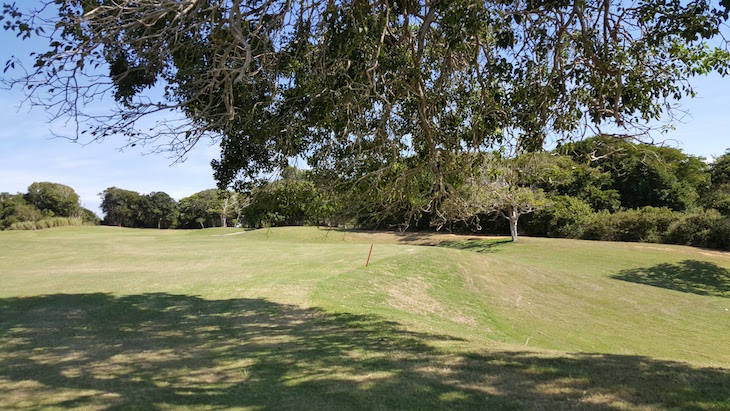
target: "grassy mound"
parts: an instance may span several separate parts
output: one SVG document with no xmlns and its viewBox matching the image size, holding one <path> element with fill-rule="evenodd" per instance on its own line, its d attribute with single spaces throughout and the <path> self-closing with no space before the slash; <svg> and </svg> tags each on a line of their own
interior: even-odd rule
<svg viewBox="0 0 730 411">
<path fill-rule="evenodd" d="M 352 409 L 730 409 L 730 311 L 730 254 L 673 246 L 525 238 L 514 244 L 501 239 L 444 235 L 376 233 L 295 228 L 249 231 L 218 229 L 187 231 L 118 229 L 106 227 L 68 227 L 40 232 L 0 232 L 0 409 L 50 408 L 71 409 L 133 408 Z M 364 265 L 373 243 L 370 266 Z"/>
</svg>

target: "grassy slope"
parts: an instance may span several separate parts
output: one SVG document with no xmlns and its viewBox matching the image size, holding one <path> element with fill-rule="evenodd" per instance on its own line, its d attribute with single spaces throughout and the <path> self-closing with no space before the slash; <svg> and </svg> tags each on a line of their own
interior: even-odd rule
<svg viewBox="0 0 730 411">
<path fill-rule="evenodd" d="M 255 409 L 429 408 L 730 409 L 730 255 L 682 247 L 523 238 L 517 245 L 499 240 L 467 240 L 452 236 L 408 236 L 287 228 L 232 234 L 234 230 L 173 231 L 133 230 L 100 227 L 0 233 L 0 408 L 106 408 L 237 407 Z M 370 267 L 363 267 L 371 242 L 375 244 Z"/>
</svg>

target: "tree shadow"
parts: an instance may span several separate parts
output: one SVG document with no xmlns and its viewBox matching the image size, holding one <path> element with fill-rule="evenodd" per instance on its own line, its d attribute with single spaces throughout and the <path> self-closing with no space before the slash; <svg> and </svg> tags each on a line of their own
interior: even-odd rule
<svg viewBox="0 0 730 411">
<path fill-rule="evenodd" d="M 623 270 L 612 278 L 621 280 L 702 295 L 715 296 L 730 298 L 730 271 L 713 263 L 695 260 L 686 260 L 675 264 L 664 263 L 651 267 Z"/>
<path fill-rule="evenodd" d="M 215 409 L 239 407 L 261 410 L 300 409 L 587 409 L 667 408 L 682 409 L 730 409 L 730 369 L 692 367 L 687 364 L 634 356 L 588 354 L 559 356 L 526 351 L 447 352 L 434 347 L 452 340 L 449 336 L 406 331 L 398 324 L 373 315 L 357 315 L 279 304 L 260 299 L 206 300 L 198 297 L 163 293 L 125 296 L 101 294 L 61 295 L 0 299 L 0 409 L 76 408 L 121 409 L 202 408 Z"/>
<path fill-rule="evenodd" d="M 448 248 L 464 250 L 481 253 L 493 253 L 499 251 L 502 246 L 512 242 L 511 239 L 493 239 L 489 240 L 481 239 L 466 239 L 468 240 L 447 241 L 441 242 L 436 246 Z"/>
</svg>

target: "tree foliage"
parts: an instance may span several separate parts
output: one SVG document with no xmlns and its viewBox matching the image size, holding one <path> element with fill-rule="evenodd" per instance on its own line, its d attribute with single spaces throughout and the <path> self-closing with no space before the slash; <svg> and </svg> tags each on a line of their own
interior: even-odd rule
<svg viewBox="0 0 730 411">
<path fill-rule="evenodd" d="M 105 215 L 104 222 L 109 225 L 115 225 L 138 228 L 146 227 L 163 228 L 171 228 L 176 222 L 179 214 L 177 202 L 165 192 L 158 191 L 147 194 L 141 194 L 135 191 L 127 190 L 114 187 L 110 187 L 99 194 L 102 198 L 101 208 Z"/>
<path fill-rule="evenodd" d="M 410 205 L 430 213 L 453 190 L 451 174 L 463 155 L 510 144 L 519 151 L 539 150 L 547 138 L 567 138 L 582 134 L 586 128 L 614 130 L 632 136 L 646 132 L 650 121 L 659 118 L 673 102 L 694 93 L 688 81 L 695 74 L 727 71 L 728 55 L 718 29 L 728 16 L 727 0 L 715 7 L 706 0 L 647 0 L 630 3 L 614 0 L 476 2 L 468 0 L 441 2 L 286 0 L 179 0 L 67 0 L 50 2 L 42 12 L 26 12 L 13 5 L 4 6 L 5 27 L 23 37 L 40 36 L 48 39 L 48 50 L 38 50 L 28 76 L 7 80 L 26 89 L 32 102 L 50 109 L 59 117 L 70 116 L 79 123 L 78 133 L 97 139 L 124 133 L 132 144 L 144 143 L 183 155 L 203 138 L 220 140 L 221 158 L 212 162 L 220 187 L 250 181 L 284 166 L 289 158 L 301 156 L 319 173 L 329 173 L 353 184 L 374 175 L 390 175 L 396 167 L 406 167 L 411 175 L 426 178 L 428 196 Z M 98 115 L 87 107 L 104 94 L 118 101 L 113 112 Z M 408 191 L 413 180 L 393 178 L 386 193 Z M 151 131 L 142 119 L 150 116 L 158 121 Z M 11 59 L 7 69 L 20 63 Z"/>
<path fill-rule="evenodd" d="M 730 149 L 726 153 L 721 156 L 716 158 L 711 167 L 711 171 L 710 175 L 712 184 L 718 186 L 726 184 L 730 184 Z"/>
<path fill-rule="evenodd" d="M 309 224 L 316 225 L 330 225 L 338 210 L 334 205 L 334 198 L 327 199 L 310 178 L 309 174 L 294 167 L 288 167 L 283 170 L 280 179 L 262 184 L 251 191 L 249 203 L 243 210 L 248 224 L 255 227 L 268 226 L 299 225 Z"/>
<path fill-rule="evenodd" d="M 165 192 L 158 191 L 150 193 L 144 196 L 142 203 L 142 211 L 145 227 L 170 228 L 177 220 L 179 213 L 177 202 Z"/>
<path fill-rule="evenodd" d="M 620 199 L 620 206 L 626 208 L 635 208 L 647 206 L 666 207 L 679 211 L 687 210 L 695 206 L 700 193 L 704 192 L 709 184 L 706 164 L 699 158 L 687 155 L 675 148 L 633 143 L 604 136 L 600 136 L 568 144 L 558 149 L 560 153 L 571 156 L 576 163 L 589 166 L 599 174 L 604 173 L 606 179 L 592 186 L 604 191 L 611 190 L 617 195 L 612 198 Z M 590 185 L 583 185 L 569 194 L 581 193 L 591 203 L 608 203 L 604 209 L 614 208 L 612 199 L 596 197 L 590 199 L 595 191 Z"/>
<path fill-rule="evenodd" d="M 140 227 L 144 216 L 142 207 L 143 200 L 143 196 L 134 191 L 122 189 L 115 187 L 109 187 L 100 194 L 102 199 L 101 208 L 105 215 L 104 222 L 110 225 L 117 225 L 127 227 Z"/>
<path fill-rule="evenodd" d="M 34 182 L 29 186 L 27 194 L 24 197 L 28 203 L 40 210 L 46 210 L 56 216 L 68 217 L 80 215 L 81 209 L 79 202 L 79 197 L 71 187 L 62 184 L 47 182 Z"/>
<path fill-rule="evenodd" d="M 51 217 L 48 215 L 44 216 L 42 212 L 35 207 L 27 203 L 22 194 L 18 194 L 14 195 L 9 193 L 4 192 L 0 194 L 0 229 L 8 229 L 12 224 L 25 221 L 36 221 L 46 217 Z"/>
<path fill-rule="evenodd" d="M 235 207 L 228 207 L 229 203 L 232 199 L 232 193 L 215 189 L 207 189 L 194 194 L 188 197 L 182 198 L 179 202 L 180 217 L 179 218 L 179 226 L 183 228 L 199 228 L 223 226 L 228 224 L 228 219 L 234 219 L 237 215 Z"/>
<path fill-rule="evenodd" d="M 476 229 L 480 230 L 480 218 L 490 214 L 495 214 L 504 218 L 509 222 L 510 234 L 513 241 L 517 241 L 518 235 L 518 221 L 521 216 L 532 213 L 543 204 L 545 199 L 543 190 L 536 187 L 535 183 L 541 179 L 546 179 L 550 177 L 549 162 L 541 161 L 541 156 L 525 155 L 525 157 L 511 158 L 502 158 L 498 156 L 486 156 L 482 161 L 477 178 L 468 180 L 461 186 L 458 194 L 452 194 L 445 202 L 439 213 L 439 218 L 435 221 L 439 227 L 453 220 L 466 222 L 474 225 Z"/>
<path fill-rule="evenodd" d="M 17 228 L 38 229 L 69 225 L 89 224 L 94 225 L 99 223 L 99 218 L 91 211 L 79 205 L 79 197 L 72 188 L 62 184 L 47 182 L 33 182 L 26 193 L 11 194 L 6 192 L 0 193 L 0 230 Z"/>
<path fill-rule="evenodd" d="M 709 187 L 701 193 L 702 195 L 699 202 L 703 207 L 716 210 L 726 216 L 730 216 L 730 151 L 726 151 L 726 153 L 714 159 L 714 161 L 710 166 L 710 170 L 709 177 L 710 183 Z"/>
</svg>

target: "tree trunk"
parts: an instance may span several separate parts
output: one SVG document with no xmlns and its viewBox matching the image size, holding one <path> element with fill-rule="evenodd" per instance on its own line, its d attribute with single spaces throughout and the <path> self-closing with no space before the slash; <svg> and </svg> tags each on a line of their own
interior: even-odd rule
<svg viewBox="0 0 730 411">
<path fill-rule="evenodd" d="M 229 205 L 231 205 L 230 198 L 230 194 L 228 194 L 225 198 L 222 207 L 222 211 L 220 216 L 221 218 L 221 227 L 226 228 L 227 226 L 227 217 Z"/>
<path fill-rule="evenodd" d="M 518 238 L 517 226 L 519 215 L 514 207 L 508 210 L 508 217 L 511 237 L 513 242 L 516 242 Z"/>
</svg>

